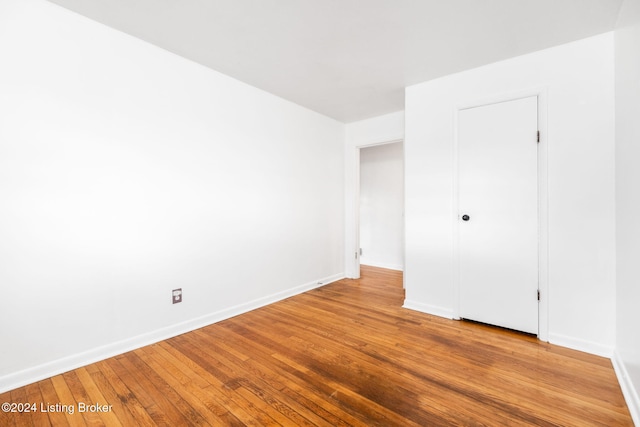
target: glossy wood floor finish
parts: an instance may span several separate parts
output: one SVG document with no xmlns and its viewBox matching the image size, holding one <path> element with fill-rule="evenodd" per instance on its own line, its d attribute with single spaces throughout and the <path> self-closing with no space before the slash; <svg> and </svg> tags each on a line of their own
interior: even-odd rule
<svg viewBox="0 0 640 427">
<path fill-rule="evenodd" d="M 76 410 L 73 414 L 61 412 L 10 414 L 0 413 L 0 425 L 33 426 L 99 425 L 116 426 L 157 425 L 180 426 L 187 425 L 380 426 L 512 426 L 628 426 L 633 425 L 609 360 L 539 342 L 533 337 L 477 324 L 447 320 L 401 308 L 403 294 L 401 273 L 363 266 L 361 280 L 343 280 L 199 330 L 155 344 L 0 395 L 0 402 L 72 405 Z M 77 413 L 77 402 L 109 404 L 112 411 Z"/>
</svg>

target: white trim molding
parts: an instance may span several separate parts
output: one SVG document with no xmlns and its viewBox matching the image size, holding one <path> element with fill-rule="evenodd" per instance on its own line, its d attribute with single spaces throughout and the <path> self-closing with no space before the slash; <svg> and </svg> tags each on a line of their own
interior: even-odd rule
<svg viewBox="0 0 640 427">
<path fill-rule="evenodd" d="M 629 410 L 635 425 L 640 426 L 640 397 L 633 384 L 622 359 L 617 351 L 614 351 L 612 358 L 611 358 L 613 366 L 615 372 Z"/>
<path fill-rule="evenodd" d="M 383 263 L 375 262 L 368 262 L 370 261 L 362 262 L 361 260 L 361 266 L 368 266 L 386 269 L 398 271 L 403 271 L 404 269 L 403 265 L 397 264 L 390 264 L 382 262 Z"/>
<path fill-rule="evenodd" d="M 405 308 L 432 315 L 449 319 L 454 319 L 454 313 L 452 309 L 448 308 L 431 305 L 409 300 L 405 299 L 404 303 L 402 307 Z"/>
<path fill-rule="evenodd" d="M 256 309 L 328 284 L 345 278 L 344 272 L 314 281 L 273 294 L 177 324 L 163 328 L 128 339 L 106 345 L 17 372 L 0 377 L 0 393 L 2 393 L 84 366 L 180 335 Z"/>
<path fill-rule="evenodd" d="M 613 347 L 577 338 L 554 333 L 549 333 L 549 343 L 575 350 L 607 358 L 611 358 L 614 350 Z"/>
</svg>

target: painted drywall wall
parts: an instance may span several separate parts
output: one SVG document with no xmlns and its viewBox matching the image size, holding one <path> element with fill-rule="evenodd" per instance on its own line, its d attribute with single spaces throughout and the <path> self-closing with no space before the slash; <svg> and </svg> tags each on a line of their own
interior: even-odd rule
<svg viewBox="0 0 640 427">
<path fill-rule="evenodd" d="M 404 180 L 403 155 L 402 142 L 387 144 L 360 149 L 360 246 L 363 252 L 360 259 L 361 264 L 397 270 L 403 270 L 404 264 L 404 190 L 403 186 Z"/>
<path fill-rule="evenodd" d="M 636 424 L 640 426 L 640 333 L 637 328 L 640 323 L 640 271 L 638 267 L 640 252 L 640 171 L 638 167 L 640 155 L 640 54 L 640 0 L 626 0 L 621 8 L 619 21 L 615 33 L 616 81 L 616 209 L 617 243 L 617 325 L 616 354 L 614 359 L 622 387 Z"/>
<path fill-rule="evenodd" d="M 614 120 L 614 81 L 613 32 L 598 36 L 409 87 L 406 91 L 405 188 L 406 243 L 405 266 L 406 305 L 442 316 L 454 316 L 456 309 L 453 248 L 454 240 L 454 171 L 455 111 L 462 105 L 517 96 L 524 93 L 541 91 L 544 95 L 543 142 L 547 144 L 548 190 L 548 295 L 543 295 L 548 311 L 548 339 L 552 342 L 598 354 L 611 355 L 615 338 L 615 303 Z"/>
<path fill-rule="evenodd" d="M 350 123 L 346 125 L 346 139 L 344 156 L 345 162 L 345 264 L 345 275 L 350 278 L 360 278 L 359 264 L 359 257 L 355 256 L 359 249 L 359 182 L 360 148 L 365 147 L 402 141 L 404 137 L 404 110 L 360 121 Z"/>
<path fill-rule="evenodd" d="M 344 276 L 344 125 L 111 29 L 42 0 L 3 0 L 0 5 L 0 282 L 3 296 L 0 300 L 0 391 L 185 331 Z M 183 288 L 183 303 L 171 305 L 171 289 Z"/>
</svg>

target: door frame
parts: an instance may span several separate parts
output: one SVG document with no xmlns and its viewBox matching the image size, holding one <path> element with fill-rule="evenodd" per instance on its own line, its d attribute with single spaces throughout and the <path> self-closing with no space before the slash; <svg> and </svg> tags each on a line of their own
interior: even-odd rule
<svg viewBox="0 0 640 427">
<path fill-rule="evenodd" d="M 346 265 L 345 272 L 347 278 L 355 279 L 360 278 L 360 256 L 359 252 L 360 246 L 360 149 L 396 143 L 404 142 L 403 136 L 391 139 L 385 139 L 369 141 L 353 145 L 347 148 L 347 166 L 351 165 L 351 173 L 347 173 L 346 204 L 347 210 L 346 214 L 345 235 L 346 239 L 345 256 Z M 403 165 L 405 159 L 403 149 Z"/>
<path fill-rule="evenodd" d="M 547 342 L 549 334 L 548 320 L 549 296 L 548 273 L 548 151 L 549 137 L 547 119 L 547 87 L 496 95 L 480 99 L 476 99 L 458 103 L 454 109 L 453 174 L 453 200 L 452 213 L 454 217 L 452 222 L 453 226 L 453 315 L 454 319 L 460 319 L 460 282 L 459 221 L 457 217 L 459 209 L 459 159 L 458 155 L 459 145 L 459 114 L 461 110 L 484 106 L 536 96 L 538 100 L 537 110 L 538 116 L 538 127 L 540 134 L 537 153 L 538 207 L 538 288 L 540 292 L 540 299 L 538 305 L 538 339 Z"/>
</svg>

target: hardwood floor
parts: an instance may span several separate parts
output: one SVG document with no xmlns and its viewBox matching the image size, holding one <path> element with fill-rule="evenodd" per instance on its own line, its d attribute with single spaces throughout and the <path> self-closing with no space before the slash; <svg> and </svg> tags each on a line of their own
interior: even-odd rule
<svg viewBox="0 0 640 427">
<path fill-rule="evenodd" d="M 610 360 L 539 342 L 533 337 L 479 324 L 447 320 L 403 309 L 402 273 L 363 266 L 361 280 L 343 280 L 204 328 L 0 395 L 0 402 L 37 404 L 36 412 L 16 414 L 0 412 L 0 425 L 66 426 L 85 425 L 129 426 L 142 425 L 181 425 L 388 426 L 505 426 L 509 425 L 562 426 L 633 426 Z M 80 403 L 108 405 L 105 412 L 78 411 Z"/>
</svg>

